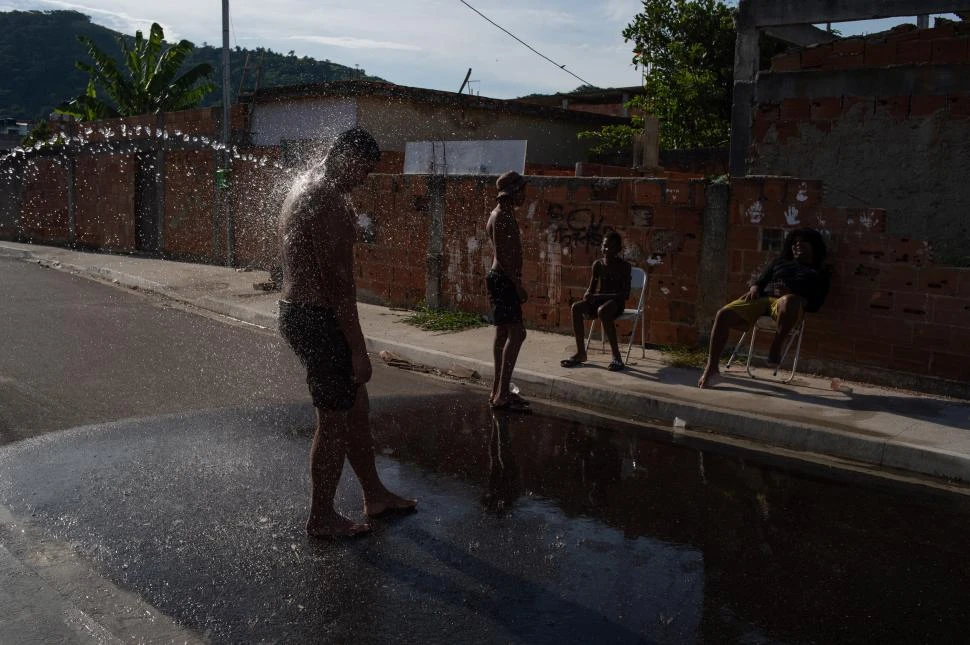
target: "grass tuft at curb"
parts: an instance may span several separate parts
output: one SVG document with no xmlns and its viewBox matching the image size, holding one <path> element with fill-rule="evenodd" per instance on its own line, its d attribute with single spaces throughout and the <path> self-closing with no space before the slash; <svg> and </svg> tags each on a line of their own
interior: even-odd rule
<svg viewBox="0 0 970 645">
<path fill-rule="evenodd" d="M 467 312 L 441 309 L 433 309 L 423 305 L 419 305 L 408 315 L 398 321 L 415 326 L 426 331 L 450 331 L 455 332 L 483 326 L 487 323 L 481 315 Z"/>
</svg>

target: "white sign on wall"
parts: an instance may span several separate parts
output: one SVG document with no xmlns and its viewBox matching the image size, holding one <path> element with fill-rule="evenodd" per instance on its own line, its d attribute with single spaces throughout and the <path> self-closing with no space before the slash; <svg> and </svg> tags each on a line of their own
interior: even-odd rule
<svg viewBox="0 0 970 645">
<path fill-rule="evenodd" d="M 527 140 L 468 140 L 464 141 L 429 141 L 407 142 L 405 147 L 404 174 L 457 175 L 497 175 L 512 170 L 524 175 L 527 144 Z"/>
</svg>

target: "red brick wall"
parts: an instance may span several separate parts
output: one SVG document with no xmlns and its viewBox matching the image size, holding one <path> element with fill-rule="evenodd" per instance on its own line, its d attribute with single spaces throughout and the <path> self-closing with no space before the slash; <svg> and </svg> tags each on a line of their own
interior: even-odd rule
<svg viewBox="0 0 970 645">
<path fill-rule="evenodd" d="M 763 101 L 755 106 L 748 164 L 750 174 L 779 174 L 822 179 L 826 185 L 825 202 L 832 204 L 861 204 L 888 209 L 890 233 L 930 240 L 937 249 L 937 261 L 956 266 L 970 266 L 970 231 L 962 207 L 970 197 L 970 186 L 963 177 L 970 158 L 970 93 L 948 92 L 947 77 L 970 73 L 970 23 L 945 24 L 932 29 L 900 28 L 888 34 L 839 40 L 773 58 L 771 72 L 759 77 L 759 85 L 770 88 L 773 74 L 792 72 L 789 79 L 799 94 L 776 102 Z M 831 95 L 836 79 L 841 79 L 837 86 L 852 88 L 855 77 L 873 80 L 872 68 L 918 80 L 916 92 L 893 91 L 887 82 L 879 95 Z M 937 66 L 946 66 L 946 71 L 932 72 Z"/>
<path fill-rule="evenodd" d="M 942 64 L 970 63 L 970 23 L 954 23 L 927 29 L 920 30 L 911 25 L 902 26 L 886 34 L 842 39 L 829 43 L 812 46 L 797 51 L 776 56 L 771 60 L 771 72 L 778 72 L 857 69 L 867 67 L 885 67 L 897 65 Z"/>
<path fill-rule="evenodd" d="M 55 159 L 38 158 L 24 165 L 24 190 L 19 227 L 23 235 L 38 242 L 65 242 L 69 240 L 69 210 L 67 185 L 68 173 L 66 165 Z M 7 232 L 10 239 L 16 239 L 16 231 L 12 230 Z"/>
<path fill-rule="evenodd" d="M 821 183 L 784 178 L 750 178 L 733 180 L 728 241 L 729 255 L 728 290 L 732 297 L 742 294 L 749 278 L 778 253 L 762 250 L 773 232 L 780 236 L 791 228 L 809 226 L 822 231 L 829 241 L 829 262 L 834 272 L 831 292 L 820 313 L 809 315 L 802 351 L 807 358 L 838 361 L 960 381 L 970 381 L 970 299 L 970 269 L 934 266 L 931 246 L 923 241 L 886 235 L 886 212 L 878 209 L 833 208 L 822 205 Z"/>
<path fill-rule="evenodd" d="M 102 155 L 79 155 L 76 165 L 76 240 L 79 245 L 114 251 L 127 251 L 136 249 L 134 204 L 136 164 L 133 154 Z"/>
<path fill-rule="evenodd" d="M 246 159 L 234 160 L 231 167 L 229 198 L 232 205 L 232 212 L 235 222 L 235 253 L 238 264 L 268 269 L 278 263 L 278 240 L 277 229 L 278 215 L 289 185 L 275 165 L 280 156 L 278 148 L 260 148 L 245 149 Z M 249 161 L 251 155 L 256 161 Z"/>
<path fill-rule="evenodd" d="M 600 256 L 599 246 L 604 233 L 616 229 L 623 238 L 624 249 L 631 262 L 648 270 L 648 332 L 652 343 L 693 343 L 698 337 L 694 322 L 703 199 L 703 182 L 615 179 L 611 180 L 535 178 L 527 185 L 527 200 L 518 213 L 524 249 L 524 286 L 531 296 L 523 309 L 528 326 L 542 329 L 567 331 L 571 328 L 570 305 L 582 296 L 589 282 L 591 263 Z M 495 204 L 495 190 L 490 179 L 450 179 L 446 191 L 445 266 L 443 292 L 447 303 L 470 311 L 487 312 L 484 278 L 491 261 L 492 252 L 484 232 L 486 217 Z"/>
<path fill-rule="evenodd" d="M 415 305 L 425 299 L 430 209 L 426 176 L 371 175 L 362 187 L 354 192 L 353 200 L 362 222 L 369 224 L 364 232 L 366 241 L 357 245 L 355 251 L 355 274 L 359 298 L 363 300 L 398 306 Z"/>
<path fill-rule="evenodd" d="M 163 225 L 163 251 L 171 256 L 185 258 L 214 259 L 213 239 L 216 208 L 215 171 L 216 167 L 213 150 L 173 150 L 166 153 L 165 161 L 166 167 L 164 220 Z"/>
</svg>

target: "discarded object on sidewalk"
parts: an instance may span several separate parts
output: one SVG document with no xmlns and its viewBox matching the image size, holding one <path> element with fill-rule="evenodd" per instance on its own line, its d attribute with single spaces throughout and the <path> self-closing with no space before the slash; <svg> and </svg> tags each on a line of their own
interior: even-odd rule
<svg viewBox="0 0 970 645">
<path fill-rule="evenodd" d="M 390 366 L 411 371 L 426 373 L 431 373 L 433 370 L 429 367 L 415 363 L 393 352 L 386 350 L 381 350 L 378 355 L 381 359 Z"/>
<path fill-rule="evenodd" d="M 688 423 L 683 419 L 679 417 L 675 417 L 673 423 L 674 428 L 682 429 L 686 429 Z"/>
<path fill-rule="evenodd" d="M 446 370 L 446 374 L 456 378 L 465 379 L 474 379 L 479 377 L 479 375 L 475 370 L 455 364 L 454 364 Z"/>
<path fill-rule="evenodd" d="M 834 391 L 840 392 L 848 395 L 853 393 L 853 388 L 846 384 L 841 381 L 841 379 L 836 378 L 832 379 L 829 387 Z"/>
</svg>

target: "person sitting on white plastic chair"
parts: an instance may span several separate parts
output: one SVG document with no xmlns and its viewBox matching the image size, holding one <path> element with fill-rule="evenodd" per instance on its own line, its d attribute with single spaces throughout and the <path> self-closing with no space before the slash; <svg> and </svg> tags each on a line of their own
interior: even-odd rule
<svg viewBox="0 0 970 645">
<path fill-rule="evenodd" d="M 714 386 L 719 379 L 719 361 L 732 328 L 744 330 L 751 329 L 761 316 L 770 316 L 777 324 L 777 331 L 768 352 L 768 365 L 774 368 L 780 361 L 785 339 L 801 320 L 805 312 L 817 312 L 823 304 L 829 290 L 830 276 L 824 265 L 826 246 L 820 233 L 813 229 L 806 228 L 792 231 L 786 236 L 781 255 L 770 264 L 744 295 L 723 307 L 717 313 L 711 335 L 707 364 L 698 382 L 700 388 Z"/>
<path fill-rule="evenodd" d="M 626 300 L 630 297 L 632 278 L 632 265 L 619 256 L 622 246 L 621 236 L 615 231 L 609 231 L 602 240 L 601 249 L 603 257 L 593 262 L 591 281 L 582 299 L 572 305 L 572 318 L 577 350 L 575 354 L 561 361 L 561 367 L 574 367 L 581 364 L 587 360 L 586 346 L 584 330 L 584 318 L 598 318 L 602 323 L 604 332 L 610 344 L 613 358 L 607 369 L 614 371 L 622 370 L 624 365 L 618 344 L 615 319 L 624 312 Z"/>
</svg>

